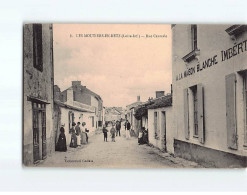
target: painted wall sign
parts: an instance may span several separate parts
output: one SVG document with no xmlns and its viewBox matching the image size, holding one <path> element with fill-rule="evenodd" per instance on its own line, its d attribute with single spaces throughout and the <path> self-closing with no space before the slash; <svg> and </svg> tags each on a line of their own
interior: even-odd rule
<svg viewBox="0 0 247 195">
<path fill-rule="evenodd" d="M 176 77 L 176 81 L 180 80 L 196 73 L 202 71 L 215 65 L 218 64 L 218 58 L 217 60 L 218 55 L 214 55 L 214 56 L 205 60 L 204 60 L 202 64 L 199 63 L 194 67 L 189 68 L 182 73 L 179 73 Z M 237 55 L 246 51 L 247 51 L 247 40 L 246 40 L 242 42 L 241 42 L 226 50 L 222 50 L 220 54 L 222 63 L 223 62 L 226 61 Z"/>
</svg>

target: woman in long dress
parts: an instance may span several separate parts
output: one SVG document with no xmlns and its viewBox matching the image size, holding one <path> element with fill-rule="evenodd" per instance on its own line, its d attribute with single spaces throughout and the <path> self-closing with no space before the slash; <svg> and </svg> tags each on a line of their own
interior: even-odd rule
<svg viewBox="0 0 247 195">
<path fill-rule="evenodd" d="M 65 134 L 63 133 L 65 132 L 64 128 L 65 124 L 63 124 L 60 129 L 60 134 L 56 145 L 55 150 L 56 151 L 66 152 L 67 151 L 66 138 Z"/>
<path fill-rule="evenodd" d="M 81 135 L 81 144 L 86 144 L 87 142 L 87 135 L 85 125 L 87 124 L 84 122 L 82 122 Z"/>
<path fill-rule="evenodd" d="M 74 122 L 72 123 L 71 134 L 71 138 L 70 147 L 76 148 L 77 146 L 77 137 L 75 131 L 75 127 L 76 123 Z"/>
</svg>

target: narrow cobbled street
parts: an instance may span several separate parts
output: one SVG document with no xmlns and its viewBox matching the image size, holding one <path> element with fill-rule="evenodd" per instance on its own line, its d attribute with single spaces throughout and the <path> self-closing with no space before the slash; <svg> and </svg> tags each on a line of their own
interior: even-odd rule
<svg viewBox="0 0 247 195">
<path fill-rule="evenodd" d="M 128 140 L 126 139 L 124 133 L 124 129 L 120 132 L 122 133 L 121 137 L 116 137 L 116 142 L 111 142 L 110 136 L 108 133 L 108 142 L 103 142 L 103 133 L 99 132 L 89 137 L 89 143 L 80 147 L 76 148 L 72 148 L 68 147 L 68 152 L 55 152 L 52 156 L 48 156 L 46 160 L 38 165 L 36 166 L 43 167 L 71 167 L 94 168 L 180 168 L 187 167 L 185 168 L 202 167 L 196 163 L 179 158 L 176 158 L 167 153 L 164 153 L 155 148 L 151 147 L 147 145 L 138 145 L 137 138 L 132 137 Z"/>
</svg>

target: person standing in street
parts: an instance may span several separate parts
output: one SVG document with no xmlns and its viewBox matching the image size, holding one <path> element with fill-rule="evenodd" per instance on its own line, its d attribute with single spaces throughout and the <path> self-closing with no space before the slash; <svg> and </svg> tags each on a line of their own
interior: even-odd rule
<svg viewBox="0 0 247 195">
<path fill-rule="evenodd" d="M 107 135 L 108 129 L 107 131 L 105 124 L 103 127 L 104 141 L 105 142 L 106 141 L 107 143 Z"/>
<path fill-rule="evenodd" d="M 85 122 L 82 122 L 81 135 L 81 144 L 86 144 L 87 143 L 87 139 L 86 126 L 85 128 L 86 124 Z"/>
<path fill-rule="evenodd" d="M 75 130 L 77 138 L 77 145 L 80 146 L 81 146 L 81 133 L 80 126 L 80 122 L 77 122 L 77 125 L 75 126 Z"/>
<path fill-rule="evenodd" d="M 112 142 L 115 142 L 115 136 L 116 130 L 114 126 L 113 125 L 110 131 L 112 139 Z"/>
<path fill-rule="evenodd" d="M 76 123 L 74 121 L 72 124 L 72 127 L 70 131 L 71 133 L 71 138 L 70 147 L 76 148 L 77 146 L 77 139 L 76 135 L 75 130 Z"/>
<path fill-rule="evenodd" d="M 118 120 L 116 123 L 116 135 L 117 137 L 119 133 L 119 136 L 121 136 L 120 133 L 121 128 L 121 124 Z"/>
<path fill-rule="evenodd" d="M 62 124 L 60 130 L 60 134 L 58 140 L 56 144 L 55 151 L 67 152 L 65 151 L 67 151 L 66 138 L 65 133 L 63 132 L 65 132 L 64 128 L 65 124 Z"/>
<path fill-rule="evenodd" d="M 127 120 L 125 124 L 126 138 L 126 139 L 130 139 L 130 130 L 131 126 L 128 120 Z"/>
</svg>

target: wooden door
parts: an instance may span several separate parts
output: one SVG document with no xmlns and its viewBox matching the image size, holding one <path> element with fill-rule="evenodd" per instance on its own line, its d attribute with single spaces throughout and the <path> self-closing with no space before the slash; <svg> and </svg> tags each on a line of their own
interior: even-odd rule
<svg viewBox="0 0 247 195">
<path fill-rule="evenodd" d="M 167 151 L 167 145 L 166 147 L 167 142 L 166 131 L 166 112 L 164 111 L 162 111 L 162 124 L 163 138 L 163 146 L 165 151 Z"/>
<path fill-rule="evenodd" d="M 35 109 L 37 105 L 36 103 L 33 103 L 33 109 L 34 107 L 33 112 L 33 159 L 34 163 L 37 163 L 38 162 L 40 158 L 39 157 L 39 124 L 38 126 L 39 122 L 38 111 L 39 110 Z"/>
<path fill-rule="evenodd" d="M 46 137 L 46 114 L 45 110 L 43 110 L 39 113 L 41 113 L 41 118 L 42 134 L 42 159 L 46 159 L 47 154 L 46 147 L 46 142 L 47 144 Z M 42 105 L 42 107 L 45 107 L 45 105 Z"/>
</svg>

